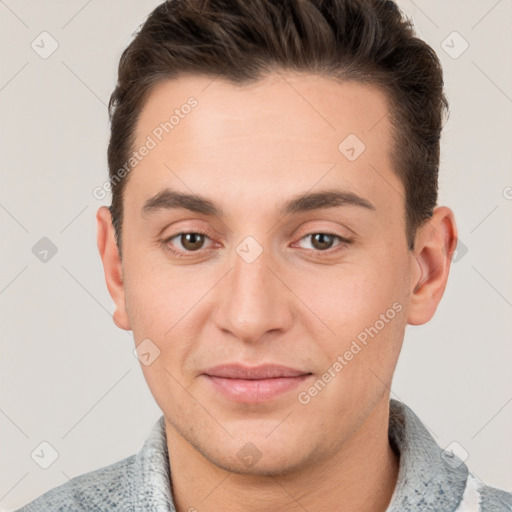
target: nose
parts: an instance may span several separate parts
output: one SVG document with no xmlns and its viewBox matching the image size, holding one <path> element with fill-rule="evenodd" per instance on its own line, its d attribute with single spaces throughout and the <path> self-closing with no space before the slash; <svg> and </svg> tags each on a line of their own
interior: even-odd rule
<svg viewBox="0 0 512 512">
<path fill-rule="evenodd" d="M 294 318 L 294 295 L 287 285 L 276 261 L 268 251 L 264 249 L 262 253 L 253 260 L 244 257 L 243 252 L 239 254 L 235 252 L 230 261 L 232 265 L 231 271 L 227 275 L 218 291 L 217 304 L 214 316 L 215 323 L 220 330 L 230 333 L 239 340 L 248 343 L 255 343 L 279 332 L 283 333 L 289 330 L 293 324 Z"/>
</svg>

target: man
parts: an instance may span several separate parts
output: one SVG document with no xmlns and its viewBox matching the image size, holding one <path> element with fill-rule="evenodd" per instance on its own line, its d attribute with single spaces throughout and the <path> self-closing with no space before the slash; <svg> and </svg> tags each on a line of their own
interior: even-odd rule
<svg viewBox="0 0 512 512">
<path fill-rule="evenodd" d="M 113 205 L 98 209 L 98 243 L 108 289 L 116 305 L 114 323 L 133 334 L 146 381 L 163 414 L 138 454 L 78 477 L 39 498 L 20 510 L 282 511 L 511 511 L 512 495 L 479 482 L 456 455 L 444 453 L 408 406 L 390 398 L 390 387 L 407 324 L 420 325 L 431 320 L 444 292 L 458 235 L 452 210 L 437 204 L 437 179 L 442 113 L 447 106 L 439 61 L 431 48 L 418 39 L 393 2 L 376 0 L 284 1 L 258 0 L 171 0 L 154 10 L 121 58 L 118 83 L 110 101 L 112 129 L 108 155 Z"/>
</svg>

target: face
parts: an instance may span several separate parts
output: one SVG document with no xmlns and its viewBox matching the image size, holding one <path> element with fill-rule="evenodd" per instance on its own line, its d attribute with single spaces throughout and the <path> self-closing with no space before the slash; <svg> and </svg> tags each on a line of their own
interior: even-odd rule
<svg viewBox="0 0 512 512">
<path fill-rule="evenodd" d="M 404 187 L 392 171 L 390 156 L 391 133 L 386 97 L 377 89 L 357 83 L 342 83 L 310 74 L 272 74 L 255 84 L 242 86 L 198 76 L 186 76 L 160 83 L 151 93 L 138 121 L 135 148 L 151 147 L 131 171 L 124 196 L 122 291 L 117 300 L 116 324 L 133 332 L 136 345 L 145 344 L 142 369 L 153 396 L 165 415 L 168 434 L 178 435 L 216 466 L 236 472 L 274 474 L 304 467 L 333 453 L 369 418 L 376 405 L 388 400 L 389 388 L 401 346 L 419 268 L 407 245 L 404 215 Z M 175 113 L 171 128 L 164 124 Z"/>
</svg>

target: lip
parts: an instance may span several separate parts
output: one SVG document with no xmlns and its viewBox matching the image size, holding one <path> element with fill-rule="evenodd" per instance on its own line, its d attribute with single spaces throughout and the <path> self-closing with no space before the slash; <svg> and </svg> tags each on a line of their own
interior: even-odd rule
<svg viewBox="0 0 512 512">
<path fill-rule="evenodd" d="M 311 373 L 289 367 L 273 364 L 250 367 L 237 364 L 215 366 L 207 370 L 203 374 L 215 390 L 219 392 L 230 400 L 241 403 L 259 403 L 266 402 L 294 389 L 312 375 Z"/>
</svg>

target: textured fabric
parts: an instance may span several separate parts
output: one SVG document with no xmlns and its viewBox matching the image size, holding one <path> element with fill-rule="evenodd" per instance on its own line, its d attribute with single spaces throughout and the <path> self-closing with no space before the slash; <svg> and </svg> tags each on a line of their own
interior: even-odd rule
<svg viewBox="0 0 512 512">
<path fill-rule="evenodd" d="M 400 455 L 399 476 L 387 512 L 512 512 L 512 494 L 486 485 L 471 474 L 461 459 L 454 454 L 443 452 L 425 427 L 411 409 L 399 401 L 392 399 L 390 405 L 389 438 L 392 445 Z M 164 512 L 175 512 L 170 485 L 170 471 L 167 451 L 164 416 L 161 416 L 154 425 L 148 437 L 138 453 L 110 465 L 76 477 L 64 484 L 49 491 L 22 508 L 17 512 L 63 512 L 110 511 L 137 512 L 147 511 Z"/>
</svg>

